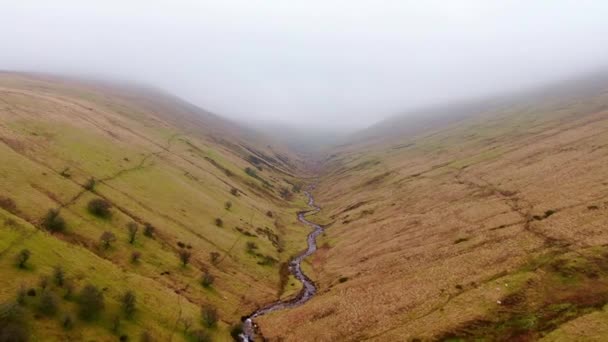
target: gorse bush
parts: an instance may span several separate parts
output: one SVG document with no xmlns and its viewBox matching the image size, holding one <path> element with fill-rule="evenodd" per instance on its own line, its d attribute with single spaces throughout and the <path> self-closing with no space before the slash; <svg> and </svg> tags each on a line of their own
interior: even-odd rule
<svg viewBox="0 0 608 342">
<path fill-rule="evenodd" d="M 113 233 L 109 231 L 104 231 L 100 237 L 100 241 L 102 246 L 106 249 L 107 249 L 112 246 L 111 245 L 112 242 L 116 241 L 116 237 Z"/>
<path fill-rule="evenodd" d="M 104 297 L 102 292 L 95 286 L 89 284 L 84 287 L 79 294 L 78 298 L 79 310 L 79 314 L 82 319 L 87 320 L 91 320 L 97 317 L 101 311 L 105 308 Z"/>
<path fill-rule="evenodd" d="M 214 282 L 215 279 L 213 275 L 212 275 L 207 271 L 205 271 L 202 276 L 201 279 L 201 285 L 206 288 L 207 288 L 211 287 Z"/>
<path fill-rule="evenodd" d="M 18 253 L 17 258 L 17 264 L 19 268 L 25 268 L 26 266 L 26 264 L 29 259 L 31 255 L 31 252 L 27 249 L 23 249 Z"/>
<path fill-rule="evenodd" d="M 145 223 L 144 226 L 144 232 L 143 232 L 146 237 L 153 238 L 155 234 L 155 227 L 153 226 L 149 223 Z"/>
<path fill-rule="evenodd" d="M 59 210 L 54 209 L 50 209 L 47 213 L 43 219 L 42 223 L 43 227 L 52 232 L 59 232 L 64 231 L 66 227 L 66 223 L 64 219 L 60 215 Z"/>
<path fill-rule="evenodd" d="M 112 206 L 110 202 L 104 199 L 96 198 L 88 202 L 87 208 L 90 213 L 98 217 L 103 218 L 109 218 L 111 215 L 111 210 L 110 210 Z"/>
<path fill-rule="evenodd" d="M 185 266 L 189 263 L 191 256 L 191 252 L 187 250 L 184 249 L 180 249 L 178 253 L 180 260 L 181 261 L 183 266 Z"/>
<path fill-rule="evenodd" d="M 92 177 L 85 182 L 84 187 L 86 190 L 90 191 L 94 190 L 96 183 L 95 179 Z"/>
</svg>

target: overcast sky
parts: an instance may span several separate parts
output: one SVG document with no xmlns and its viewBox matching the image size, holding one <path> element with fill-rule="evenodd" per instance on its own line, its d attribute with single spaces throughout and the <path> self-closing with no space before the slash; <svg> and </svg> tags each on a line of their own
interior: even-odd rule
<svg viewBox="0 0 608 342">
<path fill-rule="evenodd" d="M 0 69 L 42 71 L 115 77 L 153 84 L 168 90 L 204 108 L 232 118 L 267 120 L 295 123 L 301 120 L 330 127 L 360 128 L 388 116 L 439 101 L 511 90 L 543 83 L 608 65 L 608 1 L 562 0 L 395 1 L 367 0 L 334 1 L 328 0 L 212 0 L 103 0 L 95 1 L 73 0 L 0 0 Z"/>
</svg>

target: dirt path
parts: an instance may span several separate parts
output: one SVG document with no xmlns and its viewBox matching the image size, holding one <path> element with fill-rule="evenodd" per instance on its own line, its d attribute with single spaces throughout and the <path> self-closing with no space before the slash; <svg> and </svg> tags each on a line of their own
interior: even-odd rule
<svg viewBox="0 0 608 342">
<path fill-rule="evenodd" d="M 253 342 L 256 336 L 257 326 L 252 319 L 276 311 L 299 306 L 305 303 L 315 295 L 317 289 L 313 281 L 305 275 L 301 268 L 301 264 L 304 259 L 312 254 L 317 250 L 316 239 L 323 231 L 323 227 L 315 223 L 309 221 L 304 217 L 308 214 L 316 214 L 322 209 L 314 204 L 314 199 L 308 190 L 303 193 L 308 197 L 308 205 L 313 209 L 306 211 L 302 211 L 297 214 L 298 220 L 302 223 L 313 228 L 313 231 L 308 235 L 307 240 L 308 245 L 307 249 L 299 254 L 289 262 L 289 272 L 303 284 L 302 290 L 293 298 L 282 301 L 275 302 L 257 310 L 247 316 L 243 317 L 243 332 L 240 336 L 241 342 Z"/>
</svg>

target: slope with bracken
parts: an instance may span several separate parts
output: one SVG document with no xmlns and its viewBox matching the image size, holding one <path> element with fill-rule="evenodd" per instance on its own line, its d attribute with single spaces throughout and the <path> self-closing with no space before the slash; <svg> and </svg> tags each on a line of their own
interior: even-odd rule
<svg viewBox="0 0 608 342">
<path fill-rule="evenodd" d="M 367 132 L 357 144 L 343 145 L 328 156 L 315 195 L 323 210 L 326 232 L 319 240 L 320 250 L 309 261 L 309 275 L 318 282 L 320 293 L 304 306 L 260 319 L 266 337 L 284 336 L 290 341 L 306 335 L 310 340 L 392 341 L 419 340 L 576 340 L 583 336 L 590 340 L 605 340 L 608 336 L 608 230 L 608 83 L 595 80 L 590 87 L 520 98 L 494 106 L 479 106 L 477 112 L 459 113 L 458 117 L 428 125 L 413 122 L 402 136 L 396 129 L 373 141 L 367 138 L 382 136 L 385 131 Z"/>
<path fill-rule="evenodd" d="M 297 158 L 276 144 L 245 129 L 159 91 L 136 86 L 82 81 L 44 75 L 0 73 L 0 237 L 0 323 L 3 333 L 29 334 L 32 340 L 114 340 L 118 338 L 136 340 L 142 335 L 164 341 L 209 336 L 217 340 L 230 340 L 229 327 L 255 308 L 297 290 L 287 277 L 285 261 L 304 247 L 306 230 L 297 224 L 295 212 L 306 204 L 299 193 L 301 165 Z M 103 293 L 104 307 L 99 313 L 89 312 L 82 291 L 89 283 Z M 124 294 L 132 290 L 136 299 L 133 313 Z M 19 258 L 27 259 L 19 268 Z"/>
</svg>

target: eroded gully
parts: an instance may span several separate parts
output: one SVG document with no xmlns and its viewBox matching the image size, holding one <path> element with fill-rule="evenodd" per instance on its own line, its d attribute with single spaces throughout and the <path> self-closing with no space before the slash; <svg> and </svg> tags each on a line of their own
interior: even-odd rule
<svg viewBox="0 0 608 342">
<path fill-rule="evenodd" d="M 316 239 L 323 231 L 323 227 L 315 223 L 309 221 L 304 217 L 309 214 L 315 214 L 322 209 L 314 204 L 314 199 L 310 192 L 306 191 L 304 192 L 308 199 L 308 204 L 312 209 L 306 211 L 302 211 L 297 214 L 298 220 L 302 223 L 313 228 L 313 231 L 307 236 L 307 249 L 299 254 L 290 261 L 289 266 L 289 270 L 292 275 L 301 282 L 303 286 L 298 295 L 290 299 L 275 302 L 259 309 L 247 316 L 243 317 L 243 332 L 240 336 L 240 340 L 244 342 L 250 342 L 255 340 L 256 336 L 257 326 L 254 322 L 254 319 L 263 315 L 279 310 L 296 307 L 302 305 L 314 296 L 317 290 L 316 286 L 310 278 L 304 274 L 301 268 L 302 261 L 317 250 Z"/>
</svg>

